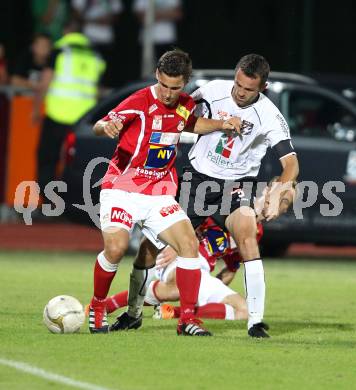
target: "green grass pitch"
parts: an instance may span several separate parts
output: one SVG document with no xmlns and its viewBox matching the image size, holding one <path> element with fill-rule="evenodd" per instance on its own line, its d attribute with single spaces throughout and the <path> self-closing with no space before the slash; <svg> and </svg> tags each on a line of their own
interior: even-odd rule
<svg viewBox="0 0 356 390">
<path fill-rule="evenodd" d="M 319 389 L 351 389 L 356 387 L 356 262 L 345 261 L 265 260 L 267 291 L 265 319 L 270 326 L 271 340 L 254 340 L 247 337 L 246 323 L 234 321 L 206 321 L 207 328 L 215 334 L 210 338 L 176 337 L 175 320 L 163 321 L 151 319 L 152 308 L 145 308 L 143 327 L 136 331 L 103 335 L 89 335 L 86 324 L 78 335 L 57 335 L 49 333 L 42 323 L 42 310 L 49 299 L 60 294 L 74 295 L 85 305 L 92 294 L 92 271 L 95 255 L 75 253 L 0 252 L 0 359 L 19 361 L 49 372 L 108 389 L 156 389 Z M 0 389 L 63 389 L 71 387 L 51 380 L 33 376 L 0 363 Z M 127 288 L 132 259 L 128 258 L 121 265 L 112 287 L 111 294 Z M 242 291 L 242 271 L 232 285 L 237 291 Z"/>
</svg>

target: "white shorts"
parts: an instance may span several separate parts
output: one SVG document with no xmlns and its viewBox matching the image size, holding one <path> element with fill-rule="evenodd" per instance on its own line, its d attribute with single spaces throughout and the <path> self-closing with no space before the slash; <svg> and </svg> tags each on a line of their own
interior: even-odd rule
<svg viewBox="0 0 356 390">
<path fill-rule="evenodd" d="M 198 298 L 198 306 L 202 306 L 211 303 L 221 303 L 224 299 L 226 297 L 237 293 L 227 286 L 219 279 L 211 275 L 205 270 L 201 270 L 201 281 Z"/>
<path fill-rule="evenodd" d="M 225 297 L 236 294 L 237 293 L 227 286 L 219 279 L 213 276 L 207 271 L 205 269 L 201 269 L 201 280 L 198 298 L 197 306 L 201 306 L 205 305 L 209 303 L 221 303 Z M 176 261 L 171 263 L 166 267 L 162 269 L 156 269 L 156 278 L 163 282 L 167 282 L 170 274 L 175 271 L 177 263 Z"/>
<path fill-rule="evenodd" d="M 105 189 L 100 191 L 100 218 L 101 228 L 103 231 L 110 227 L 118 227 L 123 228 L 131 233 L 135 225 L 138 224 L 144 234 L 160 249 L 165 246 L 157 237 L 160 233 L 179 221 L 189 219 L 172 195 L 148 195 L 137 193 L 132 193 L 116 189 Z"/>
</svg>

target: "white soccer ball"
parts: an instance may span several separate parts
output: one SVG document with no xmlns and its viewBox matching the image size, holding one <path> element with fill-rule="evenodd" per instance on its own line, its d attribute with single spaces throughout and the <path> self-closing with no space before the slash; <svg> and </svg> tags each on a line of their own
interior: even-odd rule
<svg viewBox="0 0 356 390">
<path fill-rule="evenodd" d="M 46 327 L 53 333 L 74 333 L 79 331 L 85 320 L 85 313 L 82 304 L 74 297 L 66 295 L 61 295 L 53 298 L 48 302 L 44 309 L 43 316 L 43 321 Z"/>
</svg>

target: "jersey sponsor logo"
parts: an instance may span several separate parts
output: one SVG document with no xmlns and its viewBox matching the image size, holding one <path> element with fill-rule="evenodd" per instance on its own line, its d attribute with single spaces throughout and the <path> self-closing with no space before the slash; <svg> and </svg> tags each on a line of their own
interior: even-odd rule
<svg viewBox="0 0 356 390">
<path fill-rule="evenodd" d="M 169 163 L 176 155 L 175 149 L 175 145 L 162 146 L 150 145 L 147 157 L 144 168 L 154 168 L 158 169 L 166 167 Z"/>
<path fill-rule="evenodd" d="M 164 217 L 165 217 L 174 213 L 180 210 L 181 210 L 181 206 L 177 203 L 171 205 L 163 207 L 160 211 L 160 214 Z"/>
<path fill-rule="evenodd" d="M 136 168 L 135 177 L 140 176 L 138 177 L 143 177 L 147 178 L 151 180 L 159 180 L 163 178 L 168 172 L 167 170 L 157 171 L 138 167 Z"/>
<path fill-rule="evenodd" d="M 235 137 L 226 135 L 227 134 L 223 134 L 220 138 L 216 147 L 215 152 L 216 153 L 223 156 L 223 157 L 228 158 L 230 157 L 233 146 L 235 141 Z"/>
<path fill-rule="evenodd" d="M 240 134 L 243 135 L 247 135 L 251 133 L 254 126 L 254 124 L 245 120 L 243 120 L 241 124 L 240 130 Z"/>
<path fill-rule="evenodd" d="M 226 168 L 228 169 L 235 168 L 235 163 L 233 163 L 227 159 L 220 155 L 211 151 L 208 151 L 207 158 L 209 160 L 216 165 L 220 167 Z"/>
<path fill-rule="evenodd" d="M 130 228 L 131 228 L 133 223 L 132 219 L 132 215 L 127 212 L 121 208 L 117 207 L 112 207 L 111 210 L 111 222 L 115 222 L 120 223 L 129 227 Z"/>
<path fill-rule="evenodd" d="M 152 122 L 152 130 L 162 130 L 162 115 L 155 115 Z"/>
<path fill-rule="evenodd" d="M 190 111 L 185 107 L 180 104 L 179 104 L 176 110 L 176 113 L 180 116 L 182 117 L 187 121 L 190 115 Z"/>
<path fill-rule="evenodd" d="M 279 122 L 282 130 L 285 134 L 287 138 L 290 138 L 290 132 L 289 127 L 286 121 L 282 115 L 277 113 L 276 118 Z"/>
<path fill-rule="evenodd" d="M 113 121 L 124 121 L 126 120 L 126 116 L 125 116 L 114 111 L 110 111 L 108 114 L 108 117 Z"/>
<path fill-rule="evenodd" d="M 180 132 L 184 130 L 185 126 L 185 122 L 186 121 L 182 120 L 180 121 L 179 122 L 177 128 L 178 131 Z"/>
<path fill-rule="evenodd" d="M 206 232 L 206 236 L 208 240 L 208 248 L 211 254 L 214 254 L 218 252 L 223 254 L 228 247 L 228 238 L 226 234 L 223 230 L 219 229 L 218 230 L 212 229 L 208 229 Z"/>
<path fill-rule="evenodd" d="M 174 133 L 172 133 L 152 132 L 154 133 L 151 134 L 150 141 L 148 141 L 152 144 L 169 145 L 175 145 L 179 142 L 180 134 Z"/>
<path fill-rule="evenodd" d="M 154 111 L 158 109 L 158 106 L 155 104 L 154 104 L 150 106 L 148 112 L 148 114 L 150 114 L 154 112 Z"/>
</svg>

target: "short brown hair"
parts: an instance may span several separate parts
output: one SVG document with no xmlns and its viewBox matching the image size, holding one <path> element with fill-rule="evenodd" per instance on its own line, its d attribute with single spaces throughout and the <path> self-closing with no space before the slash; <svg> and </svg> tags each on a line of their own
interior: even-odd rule
<svg viewBox="0 0 356 390">
<path fill-rule="evenodd" d="M 189 81 L 192 71 L 192 62 L 190 58 L 189 54 L 179 49 L 168 51 L 162 55 L 158 61 L 157 66 L 157 71 L 162 72 L 171 77 L 183 76 L 185 83 Z"/>
<path fill-rule="evenodd" d="M 261 81 L 261 85 L 264 85 L 266 82 L 270 71 L 270 67 L 267 61 L 263 56 L 256 54 L 249 54 L 242 57 L 237 64 L 235 70 L 235 74 L 240 68 L 248 77 L 255 78 L 260 77 Z"/>
</svg>

